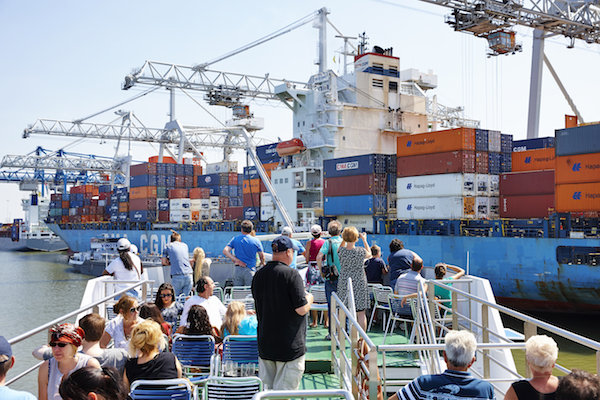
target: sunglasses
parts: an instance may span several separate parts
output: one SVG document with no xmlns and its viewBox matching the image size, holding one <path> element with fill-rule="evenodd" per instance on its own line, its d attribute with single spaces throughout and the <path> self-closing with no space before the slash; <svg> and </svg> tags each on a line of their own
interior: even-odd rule
<svg viewBox="0 0 600 400">
<path fill-rule="evenodd" d="M 169 293 L 170 294 L 161 294 L 158 296 L 162 298 L 169 297 L 173 297 L 173 294 Z"/>
<path fill-rule="evenodd" d="M 48 344 L 50 345 L 48 346 L 53 347 L 59 346 L 57 347 L 63 348 L 68 345 L 66 344 L 68 343 L 60 342 L 52 342 Z"/>
<path fill-rule="evenodd" d="M 139 312 L 140 308 L 140 306 L 136 307 L 129 308 L 131 309 L 129 311 L 130 313 Z"/>
</svg>

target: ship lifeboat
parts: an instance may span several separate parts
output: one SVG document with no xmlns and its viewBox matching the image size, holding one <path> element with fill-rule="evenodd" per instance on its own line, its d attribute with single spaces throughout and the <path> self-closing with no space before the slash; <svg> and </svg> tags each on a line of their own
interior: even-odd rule
<svg viewBox="0 0 600 400">
<path fill-rule="evenodd" d="M 284 156 L 296 154 L 306 149 L 301 139 L 295 138 L 290 140 L 281 142 L 277 144 L 276 151 L 279 156 Z"/>
</svg>

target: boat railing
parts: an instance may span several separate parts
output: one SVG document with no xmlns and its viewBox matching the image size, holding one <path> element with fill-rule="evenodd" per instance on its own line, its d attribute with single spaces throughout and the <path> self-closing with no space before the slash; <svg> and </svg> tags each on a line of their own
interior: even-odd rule
<svg viewBox="0 0 600 400">
<path fill-rule="evenodd" d="M 81 305 L 78 309 L 58 317 L 50 321 L 24 333 L 8 340 L 12 346 L 31 337 L 36 334 L 46 331 L 51 327 L 55 325 L 66 321 L 73 317 L 77 316 L 77 320 L 82 316 L 92 312 L 103 314 L 101 306 L 107 302 L 112 301 L 115 297 L 123 295 L 129 291 L 136 288 L 141 287 L 144 298 L 146 298 L 147 290 L 148 285 L 152 285 L 153 281 L 145 279 L 139 281 L 133 282 L 128 286 L 109 295 L 105 295 L 99 299 L 98 296 L 90 297 L 92 293 L 87 293 L 90 287 L 89 282 L 83 297 Z M 37 363 L 6 382 L 7 386 L 13 383 L 32 372 L 44 363 L 42 361 Z M 106 278 L 111 279 L 110 283 L 127 283 L 124 281 L 114 281 L 109 277 L 102 277 L 97 279 L 109 282 Z M 93 287 L 101 287 L 101 285 L 90 285 Z M 95 300 L 89 300 L 95 297 Z"/>
<path fill-rule="evenodd" d="M 343 398 L 347 400 L 355 400 L 350 391 L 341 389 L 324 389 L 320 390 L 270 390 L 257 393 L 253 396 L 253 400 L 274 399 L 297 398 L 305 399 L 306 398 Z"/>
</svg>

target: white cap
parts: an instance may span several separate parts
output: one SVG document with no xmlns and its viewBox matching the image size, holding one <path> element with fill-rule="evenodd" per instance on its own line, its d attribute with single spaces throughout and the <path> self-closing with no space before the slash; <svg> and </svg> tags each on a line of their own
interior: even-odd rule
<svg viewBox="0 0 600 400">
<path fill-rule="evenodd" d="M 289 226 L 285 226 L 284 228 L 283 226 L 282 232 L 281 234 L 285 236 L 291 236 L 293 232 L 291 228 Z"/>
<path fill-rule="evenodd" d="M 117 241 L 117 249 L 118 251 L 122 251 L 130 249 L 131 245 L 130 241 L 126 238 L 122 238 Z"/>
<path fill-rule="evenodd" d="M 316 224 L 310 228 L 311 235 L 312 234 L 314 235 L 321 234 L 322 230 L 321 226 Z"/>
<path fill-rule="evenodd" d="M 135 254 L 139 253 L 138 252 L 138 249 L 136 245 L 135 244 L 131 244 L 130 246 L 130 250 L 129 251 Z"/>
</svg>

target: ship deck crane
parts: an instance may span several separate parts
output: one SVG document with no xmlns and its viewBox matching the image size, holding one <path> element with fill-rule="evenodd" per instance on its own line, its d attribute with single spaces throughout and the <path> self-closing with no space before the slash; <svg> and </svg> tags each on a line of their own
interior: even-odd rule
<svg viewBox="0 0 600 400">
<path fill-rule="evenodd" d="M 533 28 L 534 32 L 527 133 L 527 138 L 535 138 L 539 136 L 539 127 L 541 96 L 542 70 L 543 62 L 547 66 L 571 108 L 581 122 L 584 122 L 582 116 L 544 53 L 544 38 L 560 35 L 570 39 L 569 49 L 573 47 L 576 38 L 589 43 L 600 43 L 600 0 L 592 0 L 575 1 L 567 0 L 420 0 L 425 2 L 451 8 L 453 13 L 446 17 L 446 21 L 457 31 L 465 32 L 497 41 L 492 49 L 499 54 L 517 51 L 514 35 L 510 28 L 517 25 Z"/>
</svg>

